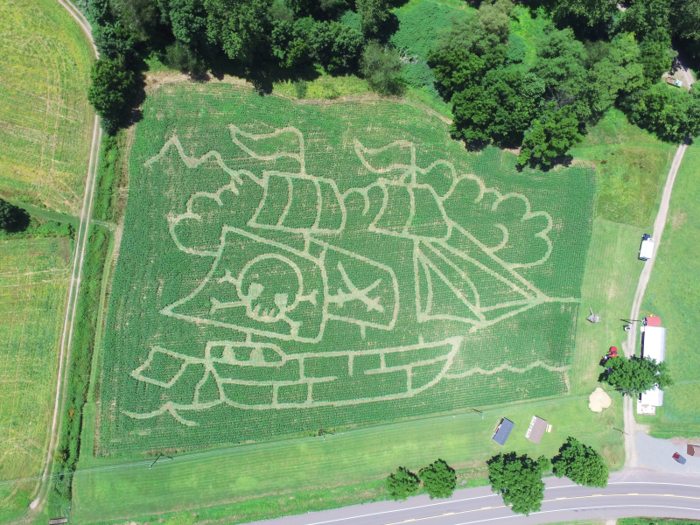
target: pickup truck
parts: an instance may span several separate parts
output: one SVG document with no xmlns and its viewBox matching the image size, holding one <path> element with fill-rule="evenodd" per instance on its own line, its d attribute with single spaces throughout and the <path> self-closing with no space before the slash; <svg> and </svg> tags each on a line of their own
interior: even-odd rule
<svg viewBox="0 0 700 525">
<path fill-rule="evenodd" d="M 669 77 L 665 79 L 667 83 L 676 87 L 681 87 L 684 85 L 683 84 L 682 80 L 673 78 L 674 77 Z"/>
</svg>

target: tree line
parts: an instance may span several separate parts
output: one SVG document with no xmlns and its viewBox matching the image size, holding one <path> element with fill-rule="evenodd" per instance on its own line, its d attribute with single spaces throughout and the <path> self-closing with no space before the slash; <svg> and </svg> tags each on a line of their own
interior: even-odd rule
<svg viewBox="0 0 700 525">
<path fill-rule="evenodd" d="M 332 75 L 353 73 L 366 77 L 373 88 L 382 93 L 397 93 L 401 88 L 399 54 L 384 44 L 395 19 L 390 11 L 394 6 L 390 0 L 89 0 L 86 13 L 93 28 L 93 38 L 101 56 L 93 68 L 89 99 L 103 120 L 103 127 L 111 133 L 126 123 L 135 97 L 139 89 L 139 72 L 145 68 L 145 59 L 155 54 L 166 66 L 197 76 L 211 70 L 214 74 L 231 73 L 248 78 L 262 91 L 271 89 L 272 80 L 283 78 L 299 79 L 312 78 L 318 68 Z"/>
<path fill-rule="evenodd" d="M 551 460 L 544 456 L 534 459 L 526 455 L 519 455 L 515 452 L 497 454 L 487 462 L 492 490 L 502 496 L 504 504 L 511 507 L 514 512 L 524 514 L 539 510 L 544 497 L 545 484 L 542 480 L 543 474 L 551 472 L 558 477 L 566 477 L 575 483 L 584 486 L 606 488 L 609 475 L 609 470 L 602 457 L 592 448 L 580 442 L 573 437 L 569 437 L 559 450 L 557 455 Z M 418 494 L 422 490 L 432 498 L 450 498 L 457 486 L 456 472 L 444 460 L 440 459 L 420 470 L 417 475 L 404 467 L 400 467 L 386 479 L 386 488 L 392 498 L 399 501 Z"/>
<path fill-rule="evenodd" d="M 550 166 L 563 156 L 611 106 L 623 110 L 630 121 L 671 142 L 700 134 L 700 90 L 671 89 L 661 83 L 661 75 L 670 69 L 676 54 L 671 45 L 683 50 L 686 56 L 700 61 L 700 0 L 630 0 L 624 12 L 608 0 L 544 0 L 525 4 L 534 16 L 546 20 L 545 35 L 535 42 L 535 60 L 526 60 L 529 44 L 509 31 L 514 4 L 511 0 L 482 0 L 477 11 L 458 20 L 438 38 L 428 57 L 441 95 L 453 110 L 453 136 L 476 148 L 489 144 L 522 148 L 518 163 Z M 87 13 L 101 58 L 94 64 L 89 98 L 100 115 L 106 130 L 112 132 L 128 121 L 147 57 L 155 55 L 166 65 L 197 77 L 208 70 L 217 75 L 227 72 L 248 78 L 262 91 L 268 91 L 275 79 L 312 79 L 319 69 L 333 75 L 354 74 L 367 78 L 372 88 L 384 94 L 399 94 L 403 88 L 402 65 L 397 50 L 390 48 L 389 38 L 399 24 L 391 10 L 406 0 L 88 0 Z"/>
<path fill-rule="evenodd" d="M 675 142 L 700 134 L 700 91 L 672 90 L 661 82 L 662 73 L 670 70 L 676 54 L 671 47 L 673 36 L 683 37 L 691 52 L 700 55 L 700 2 L 664 0 L 634 0 L 624 13 L 608 0 L 581 0 L 544 3 L 534 12 L 547 20 L 544 36 L 537 41 L 535 61 L 525 67 L 526 48 L 521 38 L 509 34 L 513 4 L 510 0 L 483 1 L 475 15 L 458 21 L 439 39 L 429 58 L 443 98 L 451 103 L 454 116 L 452 135 L 472 147 L 492 143 L 507 147 L 522 147 L 518 163 L 549 166 L 580 140 L 587 127 L 596 123 L 609 108 L 616 106 L 624 111 L 631 122 L 657 134 L 661 139 Z M 698 26 L 676 25 L 681 12 L 694 18 Z M 688 13 L 688 5 L 695 3 L 695 11 Z"/>
</svg>

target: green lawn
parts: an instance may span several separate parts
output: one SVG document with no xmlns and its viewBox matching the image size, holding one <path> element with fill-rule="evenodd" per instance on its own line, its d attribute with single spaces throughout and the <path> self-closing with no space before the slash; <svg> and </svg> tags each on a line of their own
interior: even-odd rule
<svg viewBox="0 0 700 525">
<path fill-rule="evenodd" d="M 683 436 L 690 437 L 700 436 L 700 414 L 696 402 L 700 393 L 700 353 L 696 336 L 700 320 L 698 305 L 700 281 L 700 147 L 697 143 L 687 149 L 674 186 L 666 229 L 658 249 L 657 256 L 640 315 L 656 314 L 661 317 L 663 325 L 667 327 L 666 358 L 676 385 L 665 389 L 664 405 L 655 416 L 640 417 L 638 421 L 651 424 L 652 434 L 661 437 Z"/>
<path fill-rule="evenodd" d="M 632 302 L 643 265 L 636 257 L 640 238 L 644 231 L 640 228 L 612 222 L 598 217 L 593 223 L 593 232 L 582 289 L 582 302 L 577 324 L 576 344 L 571 377 L 573 394 L 589 394 L 598 386 L 597 379 L 602 369 L 597 365 L 610 346 L 616 346 L 621 350 L 621 344 L 626 338 L 626 333 L 622 329 L 623 324 L 620 319 L 629 317 Z M 594 312 L 601 315 L 601 323 L 592 324 L 586 321 L 589 312 L 588 308 L 593 308 Z M 611 394 L 615 402 L 621 401 L 619 394 Z"/>
<path fill-rule="evenodd" d="M 22 514 L 31 498 L 42 470 L 47 447 L 48 429 L 51 423 L 58 362 L 58 349 L 67 287 L 70 276 L 70 259 L 71 249 L 68 239 L 21 239 L 0 241 L 0 427 L 2 434 L 0 441 L 0 522 L 8 521 Z"/>
<path fill-rule="evenodd" d="M 53 0 L 8 0 L 0 3 L 0 69 L 2 76 L 0 96 L 0 196 L 76 215 L 80 209 L 83 181 L 86 175 L 94 114 L 87 101 L 88 76 L 93 57 L 89 42 L 80 27 L 63 7 Z"/>
<path fill-rule="evenodd" d="M 184 509 L 191 509 L 262 496 L 286 494 L 359 483 L 383 478 L 401 464 L 415 470 L 438 458 L 443 458 L 456 468 L 480 467 L 492 455 L 502 450 L 553 456 L 569 434 L 600 450 L 613 469 L 621 466 L 624 452 L 621 434 L 612 428 L 620 425 L 622 404 L 618 402 L 599 415 L 587 408 L 587 395 L 562 398 L 483 409 L 484 419 L 474 412 L 361 428 L 327 437 L 326 442 L 317 437 L 212 449 L 177 456 L 175 460 L 160 462 L 152 469 L 148 469 L 151 460 L 116 460 L 91 458 L 89 453 L 81 455 L 80 467 L 74 478 L 73 523 L 89 523 L 112 519 L 123 519 Z M 546 419 L 553 427 L 552 434 L 545 434 L 540 446 L 530 442 L 523 437 L 534 414 Z M 506 447 L 502 448 L 490 440 L 496 424 L 501 416 L 509 417 L 516 425 Z M 92 443 L 86 440 L 83 451 L 92 450 Z M 329 507 L 343 505 L 330 500 Z"/>
<path fill-rule="evenodd" d="M 616 222 L 639 227 L 650 227 L 653 222 L 663 185 L 676 149 L 675 145 L 661 142 L 647 132 L 629 123 L 623 113 L 616 109 L 610 109 L 597 125 L 591 128 L 581 144 L 570 151 L 576 159 L 596 164 L 597 172 L 596 216 Z"/>
</svg>

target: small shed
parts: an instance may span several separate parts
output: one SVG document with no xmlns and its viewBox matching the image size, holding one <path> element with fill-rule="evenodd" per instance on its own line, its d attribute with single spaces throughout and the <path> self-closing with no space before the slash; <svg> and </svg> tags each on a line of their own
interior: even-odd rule
<svg viewBox="0 0 700 525">
<path fill-rule="evenodd" d="M 536 416 L 533 416 L 530 424 L 526 434 L 526 438 L 535 443 L 539 444 L 543 435 L 546 430 L 548 425 L 546 420 L 543 419 Z"/>
<path fill-rule="evenodd" d="M 687 453 L 689 456 L 700 457 L 700 445 L 687 444 Z"/>
<path fill-rule="evenodd" d="M 495 431 L 492 440 L 501 445 L 504 445 L 510 434 L 514 426 L 513 422 L 506 418 L 502 418 L 497 427 Z"/>
</svg>

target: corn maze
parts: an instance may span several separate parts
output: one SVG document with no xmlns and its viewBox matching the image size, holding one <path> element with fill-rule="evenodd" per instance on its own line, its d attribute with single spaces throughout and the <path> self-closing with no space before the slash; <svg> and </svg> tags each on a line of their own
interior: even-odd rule
<svg viewBox="0 0 700 525">
<path fill-rule="evenodd" d="M 131 186 L 124 233 L 111 293 L 102 372 L 99 452 L 108 454 L 246 441 L 544 396 L 565 395 L 583 270 L 590 233 L 593 180 L 589 169 L 571 168 L 544 173 L 514 171 L 514 157 L 494 149 L 469 154 L 448 137 L 446 124 L 416 108 L 389 101 L 302 105 L 276 97 L 261 97 L 226 86 L 174 86 L 164 87 L 148 100 L 131 155 Z"/>
</svg>

